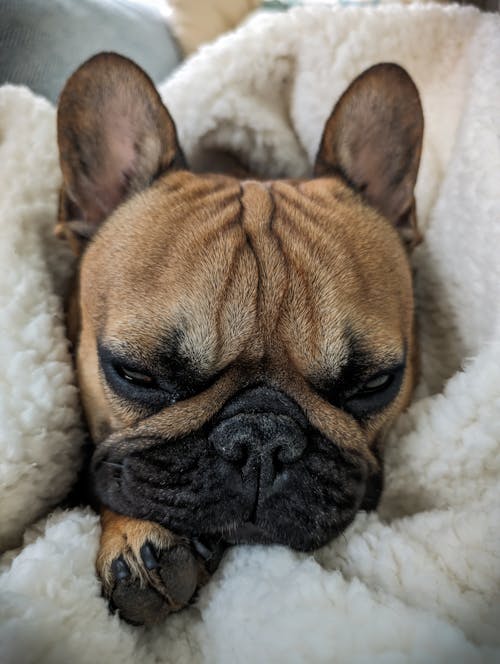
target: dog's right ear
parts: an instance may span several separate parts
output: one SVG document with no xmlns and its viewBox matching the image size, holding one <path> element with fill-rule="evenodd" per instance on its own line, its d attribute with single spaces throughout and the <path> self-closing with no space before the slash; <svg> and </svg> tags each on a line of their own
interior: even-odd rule
<svg viewBox="0 0 500 664">
<path fill-rule="evenodd" d="M 126 58 L 113 53 L 101 53 L 91 58 L 78 68 L 68 80 L 60 96 L 57 118 L 58 143 L 63 182 L 59 211 L 59 223 L 56 232 L 67 237 L 76 253 L 80 253 L 86 242 L 114 209 L 131 195 L 145 188 L 158 176 L 171 168 L 185 168 L 185 159 L 178 143 L 175 125 L 151 80 L 141 68 Z"/>
</svg>

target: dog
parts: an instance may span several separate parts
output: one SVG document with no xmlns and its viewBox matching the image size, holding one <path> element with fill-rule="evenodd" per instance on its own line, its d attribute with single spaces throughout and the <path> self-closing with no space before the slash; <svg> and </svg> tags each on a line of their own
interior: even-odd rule
<svg viewBox="0 0 500 664">
<path fill-rule="evenodd" d="M 150 79 L 136 64 L 116 54 L 102 53 L 85 62 L 69 79 L 60 96 L 57 124 L 62 183 L 57 231 L 79 256 L 76 282 L 68 308 L 68 333 L 74 347 L 77 377 L 94 450 L 90 472 L 92 488 L 101 509 L 102 536 L 96 564 L 105 595 L 126 621 L 148 625 L 187 605 L 215 568 L 225 545 L 243 543 L 280 544 L 302 551 L 313 551 L 341 533 L 361 510 L 375 509 L 383 486 L 383 436 L 397 415 L 409 404 L 418 369 L 418 361 L 410 252 L 419 240 L 414 195 L 423 137 L 423 115 L 418 90 L 405 70 L 391 62 L 375 65 L 356 78 L 339 99 L 325 125 L 311 178 L 267 181 L 228 173 L 195 173 L 188 169 L 173 120 Z"/>
</svg>

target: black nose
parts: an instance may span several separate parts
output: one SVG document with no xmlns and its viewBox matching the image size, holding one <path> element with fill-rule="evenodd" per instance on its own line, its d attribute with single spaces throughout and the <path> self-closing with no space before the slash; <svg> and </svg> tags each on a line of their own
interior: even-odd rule
<svg viewBox="0 0 500 664">
<path fill-rule="evenodd" d="M 249 413 L 236 415 L 222 421 L 214 428 L 209 437 L 210 442 L 221 457 L 235 465 L 242 467 L 249 461 L 259 461 L 265 465 L 272 465 L 277 472 L 283 465 L 290 464 L 298 460 L 302 455 L 307 445 L 306 437 L 303 431 L 291 417 L 285 415 L 269 413 Z"/>
<path fill-rule="evenodd" d="M 241 468 L 247 465 L 253 466 L 257 463 L 273 471 L 271 476 L 275 477 L 283 467 L 300 459 L 307 445 L 307 441 L 303 426 L 304 422 L 302 414 L 295 403 L 291 401 L 287 404 L 288 399 L 281 394 L 279 404 L 272 397 L 272 391 L 268 388 L 255 388 L 228 405 L 222 412 L 223 417 L 212 431 L 208 438 L 220 457 Z"/>
</svg>

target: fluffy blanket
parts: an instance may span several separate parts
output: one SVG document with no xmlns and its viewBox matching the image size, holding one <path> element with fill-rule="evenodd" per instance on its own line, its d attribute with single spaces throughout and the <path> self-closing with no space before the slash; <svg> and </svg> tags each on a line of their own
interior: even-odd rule
<svg viewBox="0 0 500 664">
<path fill-rule="evenodd" d="M 413 403 L 394 428 L 387 443 L 387 487 L 378 514 L 360 514 L 344 535 L 314 555 L 300 555 L 278 547 L 241 547 L 231 550 L 196 605 L 151 630 L 128 626 L 107 612 L 93 568 L 99 531 L 98 518 L 88 510 L 56 511 L 22 534 L 26 527 L 59 501 L 75 477 L 83 435 L 62 322 L 61 296 L 72 265 L 67 253 L 51 236 L 59 181 L 55 143 L 54 108 L 25 89 L 5 87 L 0 90 L 0 262 L 3 268 L 0 283 L 0 531 L 5 553 L 0 580 L 0 658 L 3 663 L 188 662 L 491 662 L 500 660 L 500 318 L 500 204 L 499 200 L 500 18 L 466 8 L 423 6 L 365 9 L 300 8 L 285 14 L 257 15 L 239 30 L 197 53 L 161 90 L 176 120 L 186 152 L 195 159 L 196 145 L 231 147 L 258 172 L 272 176 L 307 174 L 325 121 L 336 99 L 353 77 L 377 61 L 396 61 L 407 68 L 421 91 L 426 123 L 424 150 L 417 190 L 420 221 L 426 239 L 414 255 L 422 353 L 422 378 Z"/>
</svg>

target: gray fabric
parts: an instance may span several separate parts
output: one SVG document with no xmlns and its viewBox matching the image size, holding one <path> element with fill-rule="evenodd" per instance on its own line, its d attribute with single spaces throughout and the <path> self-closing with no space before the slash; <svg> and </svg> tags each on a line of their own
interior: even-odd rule
<svg viewBox="0 0 500 664">
<path fill-rule="evenodd" d="M 0 0 L 0 84 L 7 82 L 26 85 L 55 103 L 66 79 L 76 67 L 93 54 L 103 51 L 115 51 L 133 59 L 157 82 L 164 80 L 180 61 L 180 52 L 160 12 L 151 7 L 142 6 L 132 0 Z"/>
</svg>

